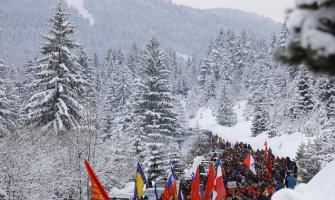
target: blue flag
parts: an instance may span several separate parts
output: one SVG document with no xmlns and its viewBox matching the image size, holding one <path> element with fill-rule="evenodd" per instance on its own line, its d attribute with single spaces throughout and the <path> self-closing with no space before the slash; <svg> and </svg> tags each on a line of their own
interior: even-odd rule
<svg viewBox="0 0 335 200">
<path fill-rule="evenodd" d="M 156 185 L 155 183 L 155 190 L 154 191 L 156 199 L 157 200 L 159 199 L 158 196 Z"/>
</svg>

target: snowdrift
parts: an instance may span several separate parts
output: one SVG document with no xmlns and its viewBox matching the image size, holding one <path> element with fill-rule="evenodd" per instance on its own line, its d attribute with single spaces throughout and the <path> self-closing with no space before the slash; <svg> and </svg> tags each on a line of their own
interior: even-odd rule
<svg viewBox="0 0 335 200">
<path fill-rule="evenodd" d="M 335 200 L 335 159 L 325 167 L 307 184 L 298 184 L 294 190 L 288 189 L 283 189 L 277 192 L 273 195 L 272 200 Z"/>
</svg>

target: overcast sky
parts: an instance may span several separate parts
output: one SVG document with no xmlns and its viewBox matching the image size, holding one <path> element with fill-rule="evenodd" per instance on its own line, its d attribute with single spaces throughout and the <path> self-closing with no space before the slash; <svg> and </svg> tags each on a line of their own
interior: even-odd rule
<svg viewBox="0 0 335 200">
<path fill-rule="evenodd" d="M 264 16 L 269 17 L 279 22 L 283 22 L 285 18 L 285 12 L 288 8 L 292 8 L 294 4 L 294 0 L 171 0 L 177 4 L 181 4 L 203 9 L 208 8 L 233 8 L 242 10 L 258 14 Z"/>
</svg>

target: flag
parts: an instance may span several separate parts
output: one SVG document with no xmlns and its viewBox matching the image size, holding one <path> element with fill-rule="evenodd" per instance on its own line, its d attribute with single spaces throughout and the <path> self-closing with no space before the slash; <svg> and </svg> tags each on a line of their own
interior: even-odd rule
<svg viewBox="0 0 335 200">
<path fill-rule="evenodd" d="M 203 187 L 203 185 L 200 185 L 200 198 L 203 199 L 205 194 Z"/>
<path fill-rule="evenodd" d="M 191 178 L 193 184 L 193 182 L 195 177 L 195 173 L 193 172 L 192 171 Z"/>
<path fill-rule="evenodd" d="M 169 200 L 168 195 L 168 190 L 167 181 L 164 186 L 164 189 L 163 196 L 162 200 Z"/>
<path fill-rule="evenodd" d="M 172 161 L 170 161 L 170 170 L 168 175 L 167 184 L 167 191 L 165 191 L 166 195 L 166 198 L 169 199 L 170 199 L 170 197 L 174 195 L 175 197 L 176 195 L 176 176 L 174 172 Z"/>
<path fill-rule="evenodd" d="M 265 146 L 265 150 L 263 154 L 263 156 L 266 156 L 268 153 L 268 148 L 267 141 L 265 141 L 264 146 Z"/>
<path fill-rule="evenodd" d="M 174 199 L 177 200 L 178 198 L 180 186 L 179 188 L 179 181 L 175 181 L 174 184 Z"/>
<path fill-rule="evenodd" d="M 207 182 L 205 190 L 205 196 L 204 200 L 209 200 L 211 196 L 212 192 L 214 188 L 215 175 L 215 171 L 214 168 L 210 162 L 209 165 L 209 171 L 207 179 Z"/>
<path fill-rule="evenodd" d="M 246 165 L 256 176 L 255 164 L 254 159 L 251 154 L 248 154 L 247 158 L 244 160 L 243 164 Z"/>
<path fill-rule="evenodd" d="M 141 200 L 144 192 L 144 186 L 147 182 L 146 178 L 145 177 L 144 173 L 139 163 L 138 163 L 137 167 L 135 183 L 134 196 L 134 200 Z"/>
<path fill-rule="evenodd" d="M 110 200 L 107 193 L 104 188 L 100 182 L 98 178 L 95 174 L 88 161 L 86 159 L 85 161 L 85 165 L 91 182 L 92 188 L 92 200 Z"/>
<path fill-rule="evenodd" d="M 200 181 L 199 172 L 199 168 L 197 168 L 193 183 L 192 182 L 191 191 L 191 200 L 200 200 L 200 193 L 199 195 L 200 189 Z"/>
<path fill-rule="evenodd" d="M 159 199 L 157 191 L 156 184 L 155 185 L 155 190 L 154 191 L 155 195 L 155 199 L 158 200 Z"/>
<path fill-rule="evenodd" d="M 214 191 L 212 196 L 212 200 L 220 200 L 225 198 L 226 194 L 226 190 L 223 181 L 222 171 L 220 158 L 218 161 L 217 171 L 216 169 L 216 175 L 214 183 Z"/>
<path fill-rule="evenodd" d="M 184 196 L 181 190 L 179 190 L 178 195 L 178 200 L 184 200 Z"/>
</svg>

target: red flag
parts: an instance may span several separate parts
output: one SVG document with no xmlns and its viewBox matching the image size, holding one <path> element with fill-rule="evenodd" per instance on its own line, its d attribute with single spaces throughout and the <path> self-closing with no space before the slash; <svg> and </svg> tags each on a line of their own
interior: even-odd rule
<svg viewBox="0 0 335 200">
<path fill-rule="evenodd" d="M 199 190 L 200 192 L 200 184 L 199 169 L 197 168 L 195 177 L 191 187 L 191 200 L 198 200 L 202 199 L 200 197 Z"/>
<path fill-rule="evenodd" d="M 107 193 L 104 188 L 95 174 L 88 161 L 85 160 L 85 165 L 91 182 L 92 188 L 92 200 L 110 200 Z"/>
<path fill-rule="evenodd" d="M 265 150 L 263 154 L 263 156 L 266 156 L 268 152 L 268 148 L 267 141 L 265 141 L 264 146 L 265 146 Z"/>
<path fill-rule="evenodd" d="M 215 171 L 214 168 L 210 162 L 209 165 L 209 173 L 207 179 L 207 183 L 205 191 L 205 196 L 204 200 L 209 200 L 211 196 L 211 194 L 214 188 L 215 175 Z"/>
<path fill-rule="evenodd" d="M 164 190 L 162 200 L 167 200 L 169 199 L 168 195 L 169 196 L 168 194 L 169 190 L 168 191 L 167 181 L 164 186 Z"/>
<path fill-rule="evenodd" d="M 214 184 L 214 190 L 212 199 L 219 200 L 221 200 L 225 198 L 226 194 L 226 190 L 224 185 L 223 182 L 222 171 L 220 158 L 218 161 L 218 165 L 215 179 Z"/>
</svg>

